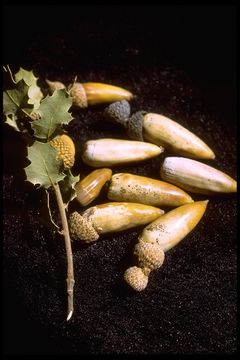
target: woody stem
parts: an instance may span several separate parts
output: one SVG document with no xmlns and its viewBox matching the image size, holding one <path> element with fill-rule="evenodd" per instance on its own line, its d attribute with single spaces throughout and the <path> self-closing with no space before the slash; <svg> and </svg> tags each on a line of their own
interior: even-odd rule
<svg viewBox="0 0 240 360">
<path fill-rule="evenodd" d="M 64 205 L 60 189 L 58 184 L 54 184 L 53 186 L 55 193 L 62 223 L 63 233 L 65 244 L 67 259 L 67 280 L 66 278 L 67 283 L 68 305 L 68 311 L 67 322 L 71 317 L 73 313 L 73 290 L 75 281 L 74 279 L 73 258 L 72 251 L 71 242 L 66 214 Z"/>
</svg>

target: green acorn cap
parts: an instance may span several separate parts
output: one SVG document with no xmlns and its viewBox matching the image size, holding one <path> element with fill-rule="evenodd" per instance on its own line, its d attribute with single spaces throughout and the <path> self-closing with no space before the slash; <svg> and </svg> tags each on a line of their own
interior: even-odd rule
<svg viewBox="0 0 240 360">
<path fill-rule="evenodd" d="M 113 103 L 106 107 L 103 114 L 105 118 L 113 122 L 115 122 L 119 123 L 123 125 L 128 121 L 130 114 L 131 111 L 129 102 L 125 100 L 121 100 Z"/>
<path fill-rule="evenodd" d="M 133 140 L 142 141 L 144 141 L 143 136 L 143 126 L 144 116 L 148 113 L 144 111 L 138 111 L 131 116 L 125 126 L 127 131 L 128 136 Z"/>
</svg>

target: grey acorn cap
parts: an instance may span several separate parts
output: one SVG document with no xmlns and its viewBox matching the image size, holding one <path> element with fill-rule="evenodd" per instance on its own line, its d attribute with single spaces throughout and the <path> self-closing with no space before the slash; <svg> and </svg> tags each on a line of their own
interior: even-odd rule
<svg viewBox="0 0 240 360">
<path fill-rule="evenodd" d="M 128 136 L 133 140 L 142 141 L 144 141 L 143 136 L 143 126 L 144 116 L 148 113 L 144 111 L 138 111 L 131 116 L 128 121 L 125 125 L 127 132 Z"/>
<path fill-rule="evenodd" d="M 123 125 L 128 121 L 130 114 L 131 111 L 129 102 L 125 100 L 121 100 L 113 103 L 106 107 L 103 114 L 105 118 L 111 121 L 119 123 Z"/>
</svg>

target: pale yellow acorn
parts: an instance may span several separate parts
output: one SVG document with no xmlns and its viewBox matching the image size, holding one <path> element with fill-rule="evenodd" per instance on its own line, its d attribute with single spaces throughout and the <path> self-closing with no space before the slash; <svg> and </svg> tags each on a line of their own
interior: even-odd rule
<svg viewBox="0 0 240 360">
<path fill-rule="evenodd" d="M 131 173 L 118 173 L 113 175 L 110 181 L 107 194 L 108 199 L 116 201 L 124 201 L 137 202 L 149 205 L 156 206 L 171 206 L 175 207 L 180 206 L 187 203 L 193 202 L 192 198 L 185 192 L 181 189 L 175 186 L 165 182 L 142 176 L 130 174 Z"/>
<path fill-rule="evenodd" d="M 69 218 L 69 226 L 71 237 L 76 240 L 88 242 L 96 241 L 101 234 L 116 232 L 147 224 L 165 213 L 164 211 L 158 208 L 146 205 L 134 203 L 118 202 L 112 202 L 94 206 L 89 208 L 81 214 L 77 212 L 72 213 Z"/>
<path fill-rule="evenodd" d="M 232 178 L 226 174 L 221 171 L 216 169 L 211 166 L 205 164 L 195 160 L 179 157 L 166 157 L 164 161 L 160 170 L 160 174 L 162 179 L 191 192 L 205 194 L 226 193 L 237 192 L 237 182 Z"/>
<path fill-rule="evenodd" d="M 199 201 L 184 205 L 176 208 L 158 218 L 146 226 L 138 238 L 139 242 L 134 249 L 134 254 L 137 258 L 138 264 L 139 267 L 133 267 L 126 270 L 124 276 L 125 281 L 136 291 L 141 291 L 146 288 L 148 282 L 146 278 L 149 276 L 150 272 L 162 266 L 165 257 L 164 253 L 175 246 L 193 230 L 201 219 L 206 210 L 208 200 L 204 201 Z"/>
<path fill-rule="evenodd" d="M 188 130 L 178 123 L 162 115 L 151 113 L 149 113 L 144 116 L 143 132 L 143 136 L 146 140 L 155 144 L 163 146 L 168 149 L 178 154 L 195 158 L 204 159 L 214 159 L 215 155 L 214 153 L 205 142 L 204 142 L 197 136 Z"/>
<path fill-rule="evenodd" d="M 151 158 L 157 156 L 162 153 L 164 149 L 156 145 L 139 141 L 125 140 L 106 138 L 95 140 L 90 140 L 85 143 L 82 156 L 82 160 L 87 164 L 94 167 L 99 167 L 131 163 Z"/>
<path fill-rule="evenodd" d="M 123 100 L 112 104 L 107 107 L 104 112 L 104 117 L 123 124 L 126 129 L 128 134 L 131 139 L 136 140 L 147 141 L 163 147 L 177 154 L 193 158 L 206 159 L 214 159 L 215 155 L 208 145 L 192 132 L 188 130 L 177 122 L 163 115 L 154 113 L 148 113 L 144 111 L 139 111 L 135 113 L 130 117 L 130 107 L 127 101 Z"/>
<path fill-rule="evenodd" d="M 95 170 L 88 175 L 82 180 L 75 185 L 76 197 L 78 201 L 82 206 L 86 206 L 92 202 L 99 194 L 102 188 L 105 184 L 105 183 L 111 179 L 112 171 L 111 169 L 105 168 L 101 168 L 103 169 L 99 169 Z"/>
<path fill-rule="evenodd" d="M 62 135 L 57 137 L 50 141 L 50 143 L 57 151 L 57 155 L 56 160 L 63 160 L 64 167 L 67 169 L 71 168 L 74 164 L 75 158 L 75 148 L 74 144 L 72 140 L 68 135 L 64 134 Z"/>
<path fill-rule="evenodd" d="M 145 227 L 139 237 L 139 241 L 150 243 L 155 242 L 161 247 L 164 252 L 175 246 L 192 231 L 201 219 L 205 212 L 208 203 L 208 199 L 204 201 L 198 201 L 183 205 L 172 210 L 163 215 L 160 219 L 160 217 Z"/>
</svg>

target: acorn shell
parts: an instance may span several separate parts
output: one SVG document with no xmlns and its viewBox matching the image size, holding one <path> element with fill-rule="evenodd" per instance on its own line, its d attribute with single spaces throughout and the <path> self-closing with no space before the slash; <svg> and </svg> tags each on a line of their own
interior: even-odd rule
<svg viewBox="0 0 240 360">
<path fill-rule="evenodd" d="M 94 167 L 112 166 L 113 165 L 126 164 L 144 160 L 157 156 L 165 150 L 163 148 L 156 145 L 144 142 L 136 141 L 115 139 L 107 138 L 102 138 L 104 139 L 90 140 L 85 143 L 82 156 L 82 160 L 87 164 Z"/>
<path fill-rule="evenodd" d="M 204 201 L 199 201 L 184 205 L 183 205 L 172 210 L 157 219 L 145 227 L 143 231 L 139 237 L 139 241 L 150 243 L 157 243 L 161 247 L 164 252 L 166 252 L 177 244 L 191 232 L 196 226 L 201 219 L 205 212 L 208 203 L 208 199 Z"/>
<path fill-rule="evenodd" d="M 181 155 L 193 158 L 206 159 L 214 159 L 215 155 L 208 145 L 204 142 L 197 136 L 178 123 L 162 115 L 153 113 L 149 113 L 144 116 L 143 131 L 143 135 L 144 139 L 155 144 L 162 146 L 180 155 Z"/>
<path fill-rule="evenodd" d="M 78 201 L 82 206 L 86 206 L 92 202 L 95 198 L 97 198 L 100 193 L 101 190 L 105 184 L 105 183 L 111 179 L 112 171 L 111 169 L 105 168 L 101 168 L 103 169 L 99 169 L 95 170 L 85 177 L 85 178 L 75 185 L 76 197 Z"/>
<path fill-rule="evenodd" d="M 133 95 L 130 91 L 126 90 L 123 88 L 116 86 L 103 83 L 92 82 L 88 82 L 86 83 L 82 83 L 82 85 L 86 93 L 86 94 L 88 105 L 92 105 L 104 103 L 111 103 L 116 101 L 125 100 L 123 99 L 128 100 L 132 99 Z"/>
<path fill-rule="evenodd" d="M 164 211 L 158 208 L 146 205 L 136 203 L 118 202 L 110 202 L 103 204 L 97 205 L 86 210 L 83 212 L 82 216 L 89 221 L 97 232 L 99 234 L 122 231 L 128 229 L 138 226 L 147 224 L 156 219 L 164 214 Z"/>
<path fill-rule="evenodd" d="M 231 177 L 221 171 L 214 168 L 201 162 L 195 160 L 179 157 L 166 157 L 164 161 L 160 170 L 160 175 L 162 179 L 182 188 L 189 191 L 196 193 L 212 195 L 216 193 L 229 193 L 237 191 L 237 182 Z"/>
<path fill-rule="evenodd" d="M 183 190 L 169 183 L 138 175 L 134 175 L 129 173 L 118 173 L 113 175 L 109 184 L 107 195 L 108 199 L 116 201 L 124 201 L 137 202 L 149 205 L 156 206 L 180 206 L 187 203 L 193 202 L 192 198 Z"/>
</svg>

